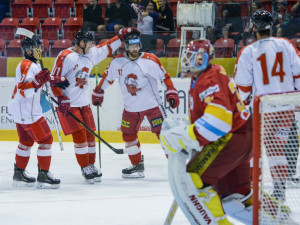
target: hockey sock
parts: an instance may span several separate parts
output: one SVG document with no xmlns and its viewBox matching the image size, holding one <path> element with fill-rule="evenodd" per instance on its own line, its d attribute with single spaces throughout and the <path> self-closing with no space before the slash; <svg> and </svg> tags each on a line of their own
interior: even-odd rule
<svg viewBox="0 0 300 225">
<path fill-rule="evenodd" d="M 87 143 L 81 144 L 76 144 L 75 142 L 74 146 L 76 158 L 78 163 L 82 168 L 88 166 L 90 164 L 89 161 L 89 157 L 88 148 L 86 144 Z"/>
<path fill-rule="evenodd" d="M 133 166 L 134 165 L 138 165 L 141 161 L 141 152 L 138 153 L 134 155 L 128 155 L 129 158 Z"/>
<path fill-rule="evenodd" d="M 51 148 L 53 140 L 53 139 L 52 135 L 45 140 L 39 143 L 39 146 L 37 152 L 37 156 L 38 162 L 40 169 L 49 171 L 51 160 Z"/>
<path fill-rule="evenodd" d="M 16 150 L 15 160 L 16 162 L 17 167 L 21 169 L 25 169 L 26 168 L 29 161 L 30 155 L 31 150 L 30 152 L 31 146 L 33 145 L 33 141 L 32 143 L 26 143 L 26 145 L 24 145 L 25 143 L 24 144 L 20 143 L 19 144 Z"/>
<path fill-rule="evenodd" d="M 87 135 L 88 146 L 89 160 L 89 164 L 93 164 L 95 163 L 96 155 L 96 148 L 95 139 L 94 135 L 93 135 L 88 132 Z"/>
</svg>

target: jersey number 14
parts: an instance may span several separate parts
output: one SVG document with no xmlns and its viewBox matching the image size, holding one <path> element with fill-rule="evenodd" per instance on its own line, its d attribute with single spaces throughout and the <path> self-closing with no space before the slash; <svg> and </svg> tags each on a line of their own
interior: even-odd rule
<svg viewBox="0 0 300 225">
<path fill-rule="evenodd" d="M 283 80 L 285 73 L 283 70 L 283 56 L 282 52 L 277 52 L 276 55 L 275 62 L 274 60 L 272 71 L 272 76 L 279 76 L 280 78 L 280 82 L 283 82 Z M 269 84 L 269 80 L 267 66 L 266 58 L 266 54 L 265 53 L 256 59 L 258 60 L 256 61 L 260 61 L 261 66 L 263 75 L 263 81 L 264 85 L 265 85 Z M 279 69 L 278 67 L 279 65 Z"/>
</svg>

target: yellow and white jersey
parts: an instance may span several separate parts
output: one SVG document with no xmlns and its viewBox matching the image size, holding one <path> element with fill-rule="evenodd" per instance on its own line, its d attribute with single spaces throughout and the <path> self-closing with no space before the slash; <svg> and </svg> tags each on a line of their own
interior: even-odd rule
<svg viewBox="0 0 300 225">
<path fill-rule="evenodd" d="M 296 89 L 300 90 L 300 53 L 289 40 L 282 38 L 277 38 L 271 37 L 259 40 L 245 47 L 241 50 L 237 59 L 235 70 L 234 79 L 241 92 L 241 97 L 245 100 L 252 91 L 253 96 L 271 93 L 275 93 L 293 91 Z"/>
<path fill-rule="evenodd" d="M 35 75 L 41 71 L 40 65 L 24 58 L 18 65 L 16 69 L 16 73 L 15 86 L 12 97 L 8 104 L 8 116 L 12 118 L 16 123 L 23 124 L 30 124 L 35 122 L 40 119 L 43 115 L 42 114 L 42 109 L 40 104 L 41 88 L 35 89 L 32 84 Z"/>
</svg>

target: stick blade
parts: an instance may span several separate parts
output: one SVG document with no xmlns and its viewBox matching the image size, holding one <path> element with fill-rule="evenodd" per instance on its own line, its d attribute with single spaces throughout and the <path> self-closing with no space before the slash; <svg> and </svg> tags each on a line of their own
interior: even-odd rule
<svg viewBox="0 0 300 225">
<path fill-rule="evenodd" d="M 26 29 L 22 28 L 17 28 L 16 33 L 18 35 L 22 35 L 28 37 L 32 39 L 34 35 L 34 33 Z"/>
</svg>

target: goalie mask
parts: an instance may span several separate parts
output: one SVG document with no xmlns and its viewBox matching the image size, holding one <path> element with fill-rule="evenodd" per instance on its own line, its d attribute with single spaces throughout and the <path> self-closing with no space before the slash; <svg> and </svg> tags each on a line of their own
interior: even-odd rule
<svg viewBox="0 0 300 225">
<path fill-rule="evenodd" d="M 188 43 L 181 56 L 181 69 L 182 73 L 186 75 L 189 73 L 197 73 L 203 71 L 205 71 L 207 68 L 211 63 L 211 61 L 214 57 L 214 48 L 212 44 L 211 44 L 209 40 L 203 39 L 205 40 L 194 40 Z"/>
</svg>

